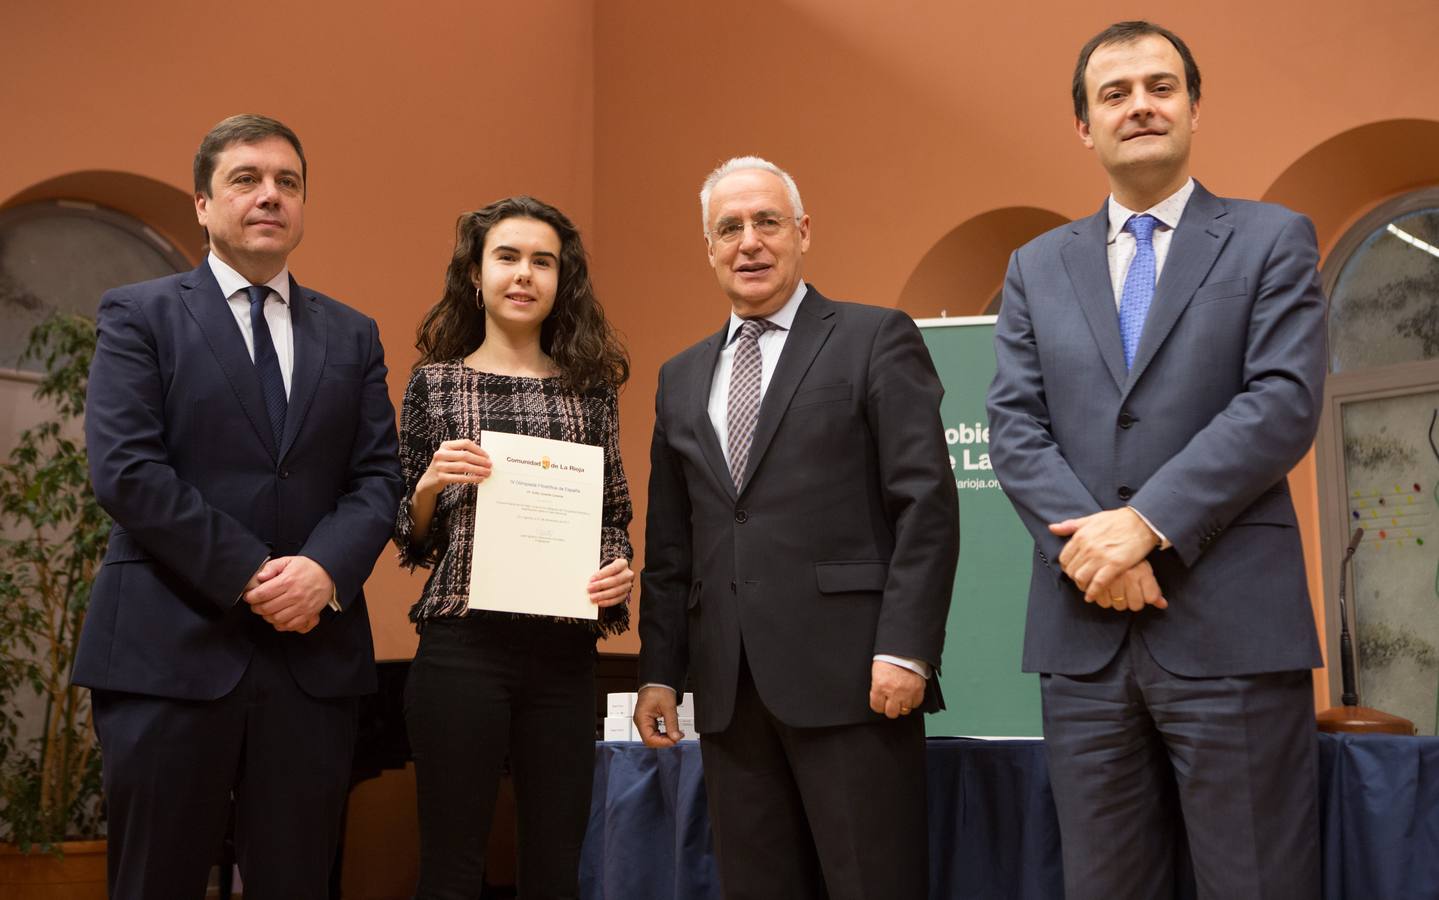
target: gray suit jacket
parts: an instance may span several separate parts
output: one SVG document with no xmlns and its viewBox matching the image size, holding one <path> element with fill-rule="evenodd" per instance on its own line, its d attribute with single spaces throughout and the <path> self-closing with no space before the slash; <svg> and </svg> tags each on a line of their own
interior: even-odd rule
<svg viewBox="0 0 1439 900">
<path fill-rule="evenodd" d="M 1324 300 L 1317 281 L 1315 232 L 1307 219 L 1279 206 L 1216 197 L 1197 184 L 1172 240 L 1132 369 L 1126 372 L 1106 254 L 1107 210 L 1043 234 L 1011 256 L 995 338 L 997 370 L 988 398 L 992 460 L 999 480 L 1036 542 L 1023 660 L 1024 670 L 1079 675 L 1103 668 L 1132 627 L 1158 662 L 1177 675 L 1211 677 L 1310 668 L 1321 664 L 1287 473 L 1308 450 L 1318 425 L 1326 366 Z M 1065 541 L 1048 533 L 1047 524 L 1127 505 L 1137 508 L 1174 546 L 1149 557 L 1170 608 L 1121 614 L 1083 602 L 1082 592 L 1061 572 L 1056 559 Z"/>
<path fill-rule="evenodd" d="M 741 645 L 764 704 L 781 720 L 796 727 L 834 726 L 879 719 L 867 706 L 873 655 L 879 653 L 922 659 L 938 668 L 958 552 L 957 498 L 938 411 L 942 388 L 915 324 L 900 311 L 827 300 L 811 286 L 802 301 L 761 406 L 742 491 L 736 492 L 706 407 L 726 328 L 680 354 L 661 368 L 652 448 L 641 615 L 640 681 L 682 688 L 688 675 L 696 695 L 696 727 L 701 733 L 722 730 L 732 718 Z M 924 711 L 942 707 L 937 676 L 927 684 Z"/>
</svg>

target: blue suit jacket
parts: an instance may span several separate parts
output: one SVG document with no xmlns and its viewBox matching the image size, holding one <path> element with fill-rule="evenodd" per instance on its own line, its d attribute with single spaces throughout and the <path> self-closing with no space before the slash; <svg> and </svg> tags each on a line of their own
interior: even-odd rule
<svg viewBox="0 0 1439 900">
<path fill-rule="evenodd" d="M 1141 635 L 1157 662 L 1178 675 L 1211 677 L 1309 668 L 1321 664 L 1287 473 L 1308 450 L 1318 425 L 1326 366 L 1324 300 L 1317 281 L 1315 232 L 1307 219 L 1279 206 L 1216 197 L 1197 184 L 1174 234 L 1131 371 L 1126 371 L 1106 253 L 1107 210 L 1046 233 L 1013 253 L 995 337 L 997 372 L 988 396 L 991 456 L 998 478 L 1036 542 L 1023 660 L 1024 670 L 1081 675 L 1105 666 L 1131 628 Z M 1048 533 L 1047 524 L 1128 504 L 1141 511 L 1174 545 L 1149 557 L 1170 608 L 1121 614 L 1089 604 L 1056 563 L 1064 540 Z"/>
<path fill-rule="evenodd" d="M 116 521 L 103 566 L 96 579 L 76 661 L 73 681 L 84 686 L 175 698 L 214 699 L 230 692 L 246 669 L 256 640 L 279 639 L 299 686 L 318 698 L 356 695 L 374 690 L 373 650 L 362 586 L 389 534 L 402 486 L 382 348 L 374 321 L 330 298 L 290 282 L 295 358 L 284 438 L 276 448 L 254 368 L 235 318 L 206 262 L 192 272 L 110 290 L 100 301 L 98 345 L 90 373 L 85 424 L 91 475 L 98 500 Z M 327 612 L 309 634 L 278 634 L 237 598 L 266 556 L 304 555 L 318 562 L 333 578 L 343 613 Z"/>
</svg>

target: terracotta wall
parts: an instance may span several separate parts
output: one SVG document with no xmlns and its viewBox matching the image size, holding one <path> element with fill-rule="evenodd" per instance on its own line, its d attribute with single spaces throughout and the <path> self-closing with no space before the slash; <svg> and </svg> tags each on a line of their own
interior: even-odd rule
<svg viewBox="0 0 1439 900">
<path fill-rule="evenodd" d="M 641 522 L 656 371 L 662 360 L 720 325 L 726 307 L 705 264 L 695 194 L 702 176 L 724 157 L 755 151 L 795 173 L 815 224 L 806 275 L 834 296 L 902 307 L 916 316 L 979 312 L 998 287 L 1009 248 L 1044 227 L 1096 210 L 1106 190 L 1103 174 L 1073 133 L 1067 88 L 1074 54 L 1091 32 L 1144 9 L 1121 2 L 997 4 L 903 0 L 734 0 L 720 5 L 617 0 L 258 4 L 232 9 L 159 0 L 130 5 L 56 0 L 9 5 L 0 27 L 0 206 L 40 196 L 77 196 L 133 212 L 196 254 L 188 175 L 193 148 L 209 125 L 236 111 L 261 111 L 288 121 L 303 137 L 312 163 L 306 240 L 292 262 L 298 277 L 375 315 L 386 341 L 397 404 L 413 359 L 413 328 L 438 291 L 457 213 L 510 193 L 531 192 L 567 210 L 587 234 L 601 297 L 632 348 L 635 376 L 622 401 L 624 453 Z M 1439 81 L 1439 6 L 1432 1 L 1216 0 L 1174 8 L 1160 19 L 1190 41 L 1206 76 L 1193 170 L 1216 193 L 1277 199 L 1314 216 L 1326 249 L 1357 216 L 1388 195 L 1439 180 L 1439 117 L 1430 86 Z M 407 775 L 394 773 L 358 793 L 351 822 L 387 821 L 383 834 L 354 829 L 346 895 L 402 896 L 413 882 L 415 854 Z M 379 656 L 408 658 L 415 642 L 403 614 L 420 586 L 385 559 L 369 585 Z M 1312 463 L 1294 475 L 1316 595 L 1320 587 Z M 635 649 L 632 633 L 610 649 Z"/>
<path fill-rule="evenodd" d="M 1194 51 L 1204 76 L 1200 127 L 1194 143 L 1193 173 L 1216 193 L 1277 200 L 1314 216 L 1326 250 L 1355 217 L 1394 193 L 1439 181 L 1439 112 L 1422 86 L 1439 76 L 1432 40 L 1439 31 L 1439 6 L 1428 0 L 1390 0 L 1361 6 L 1337 0 L 1228 0 L 1149 11 L 1133 4 L 993 4 L 847 0 L 736 0 L 720 7 L 655 3 L 648 0 L 609 0 L 596 4 L 596 258 L 608 305 L 630 329 L 636 376 L 624 401 L 625 453 L 635 483 L 643 475 L 657 366 L 667 357 L 720 326 L 727 308 L 705 263 L 695 194 L 706 171 L 728 156 L 754 152 L 771 158 L 795 174 L 814 224 L 805 275 L 832 296 L 902 307 L 915 316 L 979 313 L 999 287 L 1010 248 L 1049 226 L 1094 212 L 1108 190 L 1103 171 L 1074 135 L 1069 83 L 1078 48 L 1110 21 L 1149 14 L 1182 35 Z M 1292 475 L 1315 597 L 1322 597 L 1312 455 Z M 1327 707 L 1327 688 L 1321 671 L 1315 700 Z"/>
<path fill-rule="evenodd" d="M 139 214 L 195 255 L 200 240 L 190 203 L 190 165 L 199 138 L 227 114 L 254 111 L 276 116 L 298 131 L 311 164 L 306 237 L 291 262 L 296 277 L 377 317 L 387 349 L 392 395 L 398 407 L 413 360 L 413 331 L 423 311 L 439 296 L 457 214 L 509 194 L 529 191 L 562 207 L 587 231 L 594 223 L 593 12 L 591 3 L 547 0 L 510 4 L 436 0 L 405 4 L 326 3 L 211 6 L 161 0 L 132 5 L 59 0 L 46 4 L 10 4 L 0 29 L 0 205 L 41 195 L 77 195 Z M 404 614 L 421 587 L 385 556 L 368 586 L 379 654 L 383 659 L 412 656 L 415 638 Z M 133 173 L 150 180 L 115 178 L 113 172 Z"/>
<path fill-rule="evenodd" d="M 223 116 L 248 109 L 279 116 L 300 131 L 312 163 L 307 238 L 292 262 L 298 277 L 377 316 L 388 348 L 397 403 L 412 361 L 413 326 L 438 293 L 456 214 L 508 193 L 531 192 L 565 208 L 587 234 L 601 296 L 633 350 L 635 376 L 622 401 L 625 458 L 642 518 L 655 373 L 662 360 L 719 325 L 726 309 L 704 261 L 695 193 L 705 172 L 726 156 L 750 151 L 770 156 L 796 174 L 815 224 L 806 275 L 834 296 L 902 307 L 916 315 L 978 312 L 998 286 L 1009 247 L 1030 232 L 1095 210 L 1106 189 L 1100 168 L 1073 134 L 1067 84 L 1077 47 L 1104 23 L 1142 13 L 1133 4 L 993 4 L 849 0 L 734 0 L 721 6 L 630 0 L 532 0 L 523 4 L 442 0 L 418 4 L 258 4 L 236 13 L 162 0 L 136 6 L 59 0 L 7 9 L 0 37 L 0 203 L 70 192 L 135 212 L 195 252 L 188 207 L 190 157 L 201 133 Z M 1194 172 L 1218 193 L 1274 197 L 1315 215 L 1327 247 L 1343 226 L 1386 195 L 1439 179 L 1432 85 L 1439 71 L 1431 40 L 1439 30 L 1439 7 L 1430 0 L 1387 0 L 1362 6 L 1338 0 L 1218 0 L 1174 9 L 1161 19 L 1191 42 L 1206 76 Z M 403 614 L 420 586 L 386 559 L 370 584 L 379 655 L 405 658 L 415 644 Z M 1315 560 L 1312 467 L 1301 467 L 1295 481 Z M 611 649 L 634 649 L 632 634 Z"/>
</svg>

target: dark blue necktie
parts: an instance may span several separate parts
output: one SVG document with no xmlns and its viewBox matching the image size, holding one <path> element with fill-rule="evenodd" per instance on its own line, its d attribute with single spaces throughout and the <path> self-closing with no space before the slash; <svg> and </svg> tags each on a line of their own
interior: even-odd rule
<svg viewBox="0 0 1439 900">
<path fill-rule="evenodd" d="M 269 287 L 251 285 L 246 288 L 250 301 L 250 315 L 254 348 L 254 362 L 262 394 L 271 423 L 277 452 L 280 447 L 284 430 L 287 406 L 287 397 L 276 351 L 264 314 L 264 305 L 270 291 Z"/>
<path fill-rule="evenodd" d="M 1136 249 L 1124 282 L 1118 315 L 1127 370 L 1132 365 L 1155 290 L 1156 278 L 1156 261 L 1152 238 L 1158 219 L 1147 214 L 1132 216 L 1123 227 L 1135 236 Z"/>
</svg>

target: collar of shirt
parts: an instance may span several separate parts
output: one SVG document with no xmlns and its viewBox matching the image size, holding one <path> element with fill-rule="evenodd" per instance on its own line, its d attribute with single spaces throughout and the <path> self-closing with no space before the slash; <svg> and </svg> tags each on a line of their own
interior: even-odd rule
<svg viewBox="0 0 1439 900">
<path fill-rule="evenodd" d="M 252 284 L 211 251 L 208 256 L 207 261 L 218 283 L 223 296 L 229 298 Z M 290 279 L 287 265 L 264 285 L 274 291 L 285 305 L 289 305 Z"/>
<path fill-rule="evenodd" d="M 1129 218 L 1137 214 L 1148 214 L 1154 216 L 1165 228 L 1172 230 L 1177 227 L 1188 201 L 1194 190 L 1194 181 L 1190 177 L 1178 190 L 1149 209 L 1139 212 L 1129 210 L 1116 201 L 1111 193 L 1108 202 L 1109 227 L 1108 232 L 1108 243 L 1113 244 Z"/>
<path fill-rule="evenodd" d="M 790 330 L 799 305 L 808 289 L 806 283 L 801 279 L 784 306 L 771 315 L 763 317 L 785 331 Z M 733 342 L 740 328 L 746 320 L 732 311 L 726 341 L 726 346 Z"/>
</svg>

